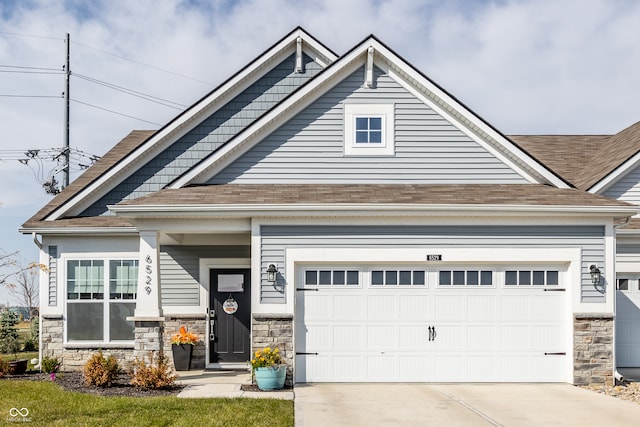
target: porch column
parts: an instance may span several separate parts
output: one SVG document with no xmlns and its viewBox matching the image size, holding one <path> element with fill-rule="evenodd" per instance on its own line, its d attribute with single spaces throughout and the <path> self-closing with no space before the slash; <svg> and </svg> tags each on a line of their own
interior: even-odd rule
<svg viewBox="0 0 640 427">
<path fill-rule="evenodd" d="M 160 281 L 158 231 L 140 231 L 139 261 L 136 303 L 134 316 L 126 319 L 134 322 L 134 355 L 137 359 L 150 361 L 149 357 L 152 352 L 162 351 L 164 338 L 161 298 Z"/>
<path fill-rule="evenodd" d="M 137 320 L 152 320 L 161 321 L 162 313 L 160 281 L 158 232 L 154 231 L 141 231 L 140 236 L 138 280 L 137 287 L 137 301 L 134 316 Z"/>
</svg>

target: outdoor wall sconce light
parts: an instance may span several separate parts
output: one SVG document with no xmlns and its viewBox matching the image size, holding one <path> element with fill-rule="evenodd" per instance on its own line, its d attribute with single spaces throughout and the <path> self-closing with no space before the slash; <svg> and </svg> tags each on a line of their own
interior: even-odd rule
<svg viewBox="0 0 640 427">
<path fill-rule="evenodd" d="M 266 271 L 267 275 L 267 282 L 274 284 L 276 283 L 277 273 L 278 272 L 277 268 L 274 264 L 270 264 L 267 269 Z"/>
<path fill-rule="evenodd" d="M 601 276 L 601 272 L 597 265 L 594 264 L 589 267 L 591 279 L 593 284 L 596 285 L 600 283 Z"/>
</svg>

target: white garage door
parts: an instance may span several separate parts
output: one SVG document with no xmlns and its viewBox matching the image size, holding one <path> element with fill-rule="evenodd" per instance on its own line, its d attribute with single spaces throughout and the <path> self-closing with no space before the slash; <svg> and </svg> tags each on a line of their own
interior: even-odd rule
<svg viewBox="0 0 640 427">
<path fill-rule="evenodd" d="M 618 367 L 640 367 L 640 328 L 637 326 L 640 325 L 640 283 L 639 279 L 640 275 L 632 274 L 620 274 L 617 281 L 616 304 L 616 361 Z"/>
<path fill-rule="evenodd" d="M 302 281 L 297 285 L 295 335 L 296 361 L 296 382 L 567 382 L 567 322 L 566 293 L 560 282 L 562 274 L 560 268 L 474 268 L 446 267 L 431 271 L 417 268 L 343 268 L 299 268 L 297 277 Z"/>
</svg>

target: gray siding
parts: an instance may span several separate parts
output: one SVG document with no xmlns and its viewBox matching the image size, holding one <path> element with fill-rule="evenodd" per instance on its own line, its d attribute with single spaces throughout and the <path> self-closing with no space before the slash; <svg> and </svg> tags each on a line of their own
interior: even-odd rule
<svg viewBox="0 0 640 427">
<path fill-rule="evenodd" d="M 184 305 L 200 305 L 200 289 L 199 262 L 200 258 L 250 258 L 250 248 L 243 246 L 160 246 L 160 261 L 162 305 L 167 306 Z"/>
<path fill-rule="evenodd" d="M 604 227 L 594 226 L 488 226 L 484 227 L 466 226 L 392 226 L 384 227 L 362 226 L 263 226 L 261 230 L 262 238 L 261 254 L 262 272 L 271 263 L 279 265 L 283 280 L 293 272 L 284 272 L 285 258 L 285 248 L 322 247 L 343 247 L 408 248 L 449 247 L 514 247 L 525 248 L 548 247 L 582 247 L 582 264 L 581 301 L 586 302 L 604 302 L 605 296 L 602 289 L 595 289 L 590 280 L 587 267 L 594 263 L 605 267 L 605 254 Z M 261 292 L 262 302 L 284 303 L 284 293 L 269 286 L 263 276 Z"/>
<path fill-rule="evenodd" d="M 291 55 L 260 79 L 173 144 L 167 149 L 149 162 L 86 210 L 81 216 L 90 216 L 108 214 L 106 206 L 125 200 L 133 199 L 159 190 L 217 149 L 256 119 L 263 114 L 304 83 L 321 71 L 321 67 L 305 54 L 304 59 L 304 73 L 294 73 L 295 55 Z"/>
<path fill-rule="evenodd" d="M 57 278 L 57 269 L 58 253 L 57 246 L 48 246 L 49 265 L 48 284 L 48 306 L 57 306 L 57 288 L 56 284 Z"/>
<path fill-rule="evenodd" d="M 621 178 L 602 194 L 606 197 L 640 205 L 640 167 L 637 167 Z"/>
<path fill-rule="evenodd" d="M 618 240 L 616 247 L 616 254 L 621 255 L 639 255 L 640 257 L 640 243 L 620 243 Z"/>
<path fill-rule="evenodd" d="M 376 85 L 374 89 L 363 88 L 364 69 L 358 70 L 251 149 L 231 165 L 211 179 L 210 183 L 421 183 L 527 183 L 524 179 L 381 71 L 375 68 Z M 345 101 L 351 103 L 395 103 L 395 156 L 372 157 L 343 156 L 343 105 Z"/>
</svg>

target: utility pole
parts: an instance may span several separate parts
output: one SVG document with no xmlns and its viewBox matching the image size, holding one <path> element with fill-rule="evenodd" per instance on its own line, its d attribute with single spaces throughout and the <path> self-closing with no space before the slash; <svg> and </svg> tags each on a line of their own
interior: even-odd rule
<svg viewBox="0 0 640 427">
<path fill-rule="evenodd" d="M 70 165 L 70 144 L 69 140 L 70 128 L 70 78 L 71 73 L 70 66 L 70 34 L 66 32 L 66 62 L 65 66 L 66 88 L 64 93 L 65 103 L 65 116 L 64 145 L 63 152 L 64 160 L 63 179 L 61 189 L 65 188 L 69 185 Z"/>
</svg>

